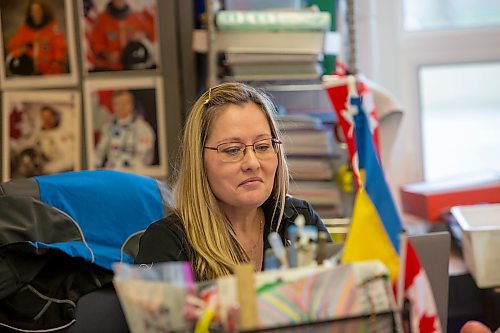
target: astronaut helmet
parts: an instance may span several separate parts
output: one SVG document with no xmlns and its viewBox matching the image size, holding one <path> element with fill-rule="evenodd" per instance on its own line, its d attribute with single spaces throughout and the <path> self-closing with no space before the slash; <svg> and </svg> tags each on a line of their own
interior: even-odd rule
<svg viewBox="0 0 500 333">
<path fill-rule="evenodd" d="M 31 57 L 25 54 L 23 54 L 17 57 L 12 57 L 12 56 L 7 58 L 7 65 L 9 73 L 16 75 L 34 75 L 34 63 Z"/>
<path fill-rule="evenodd" d="M 129 41 L 123 51 L 122 56 L 122 64 L 125 70 L 143 69 L 147 69 L 154 68 L 154 62 L 152 58 L 151 53 L 149 49 L 146 44 L 140 41 Z"/>
</svg>

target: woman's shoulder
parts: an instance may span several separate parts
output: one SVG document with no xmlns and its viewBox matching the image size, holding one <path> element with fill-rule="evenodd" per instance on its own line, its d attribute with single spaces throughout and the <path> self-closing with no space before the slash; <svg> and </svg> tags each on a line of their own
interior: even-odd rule
<svg viewBox="0 0 500 333">
<path fill-rule="evenodd" d="M 173 261 L 189 261 L 191 249 L 187 242 L 186 234 L 178 216 L 173 213 L 151 224 L 146 230 L 140 239 L 139 250 L 138 254 L 136 258 L 136 264 Z"/>
<path fill-rule="evenodd" d="M 311 204 L 306 200 L 305 200 L 287 195 L 285 200 L 284 217 L 289 220 L 294 221 L 298 215 L 303 215 L 305 219 L 305 223 L 308 225 L 315 225 L 319 227 L 324 228 L 323 223 L 320 217 Z"/>
<path fill-rule="evenodd" d="M 307 216 L 312 213 L 313 209 L 310 203 L 305 200 L 293 197 L 294 196 L 287 195 L 285 198 L 285 202 L 284 206 L 283 217 L 285 219 L 290 219 L 294 220 L 298 215 L 303 215 Z M 273 215 L 273 210 L 276 205 L 281 206 L 274 199 L 270 199 L 263 205 L 265 212 L 268 212 L 269 216 Z"/>
<path fill-rule="evenodd" d="M 300 211 L 307 210 L 311 209 L 311 205 L 308 201 L 288 195 L 287 194 L 285 201 L 285 210 Z"/>
<path fill-rule="evenodd" d="M 317 227 L 319 231 L 323 231 L 328 232 L 321 218 L 310 203 L 308 201 L 290 196 L 287 196 L 285 202 L 285 208 L 284 215 L 287 221 L 293 224 L 298 215 L 302 215 L 304 217 L 306 225 L 312 225 Z M 285 228 L 288 226 L 284 226 Z"/>
<path fill-rule="evenodd" d="M 185 232 L 179 216 L 173 212 L 168 215 L 150 224 L 146 231 L 153 231 L 151 230 L 157 231 L 161 230 L 165 232 L 172 232 L 176 234 L 184 236 Z"/>
</svg>

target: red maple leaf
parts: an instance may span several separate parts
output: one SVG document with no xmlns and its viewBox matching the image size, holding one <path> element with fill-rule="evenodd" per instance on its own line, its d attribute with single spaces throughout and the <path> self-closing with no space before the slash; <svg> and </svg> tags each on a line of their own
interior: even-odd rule
<svg viewBox="0 0 500 333">
<path fill-rule="evenodd" d="M 431 333 L 436 331 L 435 326 L 434 328 L 436 317 L 435 315 L 429 316 L 428 317 L 425 313 L 420 319 L 419 324 L 419 329 L 420 333 Z"/>
</svg>

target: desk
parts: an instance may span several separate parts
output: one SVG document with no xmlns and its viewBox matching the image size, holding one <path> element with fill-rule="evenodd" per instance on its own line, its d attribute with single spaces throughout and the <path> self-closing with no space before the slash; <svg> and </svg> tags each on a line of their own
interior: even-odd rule
<svg viewBox="0 0 500 333">
<path fill-rule="evenodd" d="M 493 332 L 500 327 L 500 288 L 493 288 L 481 289 L 476 286 L 473 278 L 468 271 L 459 249 L 456 244 L 452 244 L 452 249 L 450 259 L 450 268 L 453 261 L 453 270 L 450 269 L 449 296 L 448 332 L 458 332 L 461 326 L 468 320 L 477 320 L 487 325 Z"/>
<path fill-rule="evenodd" d="M 481 289 L 477 287 L 463 259 L 460 244 L 455 237 L 452 237 L 452 242 L 450 251 L 449 268 L 449 292 L 448 315 L 448 325 L 447 332 L 454 333 L 459 332 L 461 327 L 469 320 L 477 320 L 487 325 L 493 332 L 500 327 L 500 288 Z M 452 230 L 449 223 L 454 223 L 449 221 L 442 221 L 438 223 L 429 224 L 424 221 L 411 220 L 407 225 L 408 234 L 420 234 L 430 232 L 449 230 L 452 235 L 456 235 L 456 230 Z"/>
</svg>

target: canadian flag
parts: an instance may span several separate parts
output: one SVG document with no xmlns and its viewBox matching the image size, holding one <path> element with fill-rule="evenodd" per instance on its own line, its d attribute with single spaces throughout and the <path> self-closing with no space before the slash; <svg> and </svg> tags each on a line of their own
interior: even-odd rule
<svg viewBox="0 0 500 333">
<path fill-rule="evenodd" d="M 409 304 L 410 320 L 409 327 L 412 333 L 425 333 L 442 332 L 431 287 L 425 272 L 416 253 L 405 237 L 403 243 L 398 238 L 403 232 L 403 225 L 385 178 L 376 148 L 370 113 L 364 111 L 365 105 L 361 95 L 358 91 L 360 86 L 353 76 L 346 76 L 345 83 L 332 85 L 325 83 L 324 85 L 334 105 L 345 105 L 344 109 L 340 109 L 339 122 L 346 121 L 342 128 L 346 141 L 351 140 L 352 149 L 351 166 L 356 177 L 358 186 L 351 225 L 344 249 L 342 262 L 350 262 L 379 259 L 389 268 L 396 296 L 398 300 L 407 300 Z M 347 105 L 345 100 L 340 103 L 340 97 L 337 93 L 339 87 L 345 90 Z M 396 278 L 402 276 L 400 267 L 404 267 L 404 283 Z M 364 181 L 361 176 L 361 170 L 364 175 Z M 348 115 L 341 114 L 344 110 Z"/>
<path fill-rule="evenodd" d="M 438 317 L 435 302 L 432 291 L 426 272 L 421 266 L 420 261 L 411 244 L 407 243 L 406 256 L 404 294 L 404 298 L 410 302 L 410 320 L 411 332 L 429 333 L 436 332 L 443 332 Z"/>
<path fill-rule="evenodd" d="M 354 122 L 352 113 L 350 110 L 349 98 L 350 94 L 347 79 L 347 75 L 344 67 L 341 63 L 337 62 L 337 68 L 333 80 L 325 82 L 324 86 L 336 115 L 343 134 L 343 138 L 348 147 L 349 159 L 351 162 L 356 150 L 356 145 L 354 135 Z M 369 123 L 370 129 L 377 153 L 380 161 L 379 134 L 379 123 L 373 95 L 366 84 L 363 81 L 357 80 L 356 84 L 357 90 L 357 94 L 362 98 L 363 109 L 367 114 L 367 118 Z M 342 139 L 337 136 L 338 141 Z"/>
</svg>

